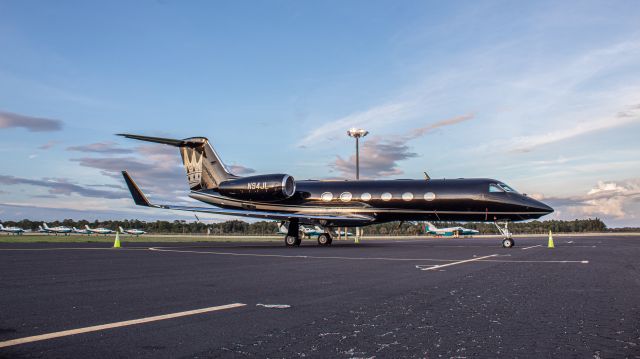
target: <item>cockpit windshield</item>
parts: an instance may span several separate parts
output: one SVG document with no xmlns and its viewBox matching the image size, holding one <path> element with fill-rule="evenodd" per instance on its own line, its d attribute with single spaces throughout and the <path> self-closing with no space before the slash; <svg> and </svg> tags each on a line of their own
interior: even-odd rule
<svg viewBox="0 0 640 359">
<path fill-rule="evenodd" d="M 514 189 L 503 183 L 500 183 L 499 186 L 507 192 L 517 193 L 518 192 Z"/>
<path fill-rule="evenodd" d="M 501 187 L 496 184 L 493 184 L 493 183 L 489 185 L 489 192 L 494 193 L 504 192 L 504 191 Z"/>
</svg>

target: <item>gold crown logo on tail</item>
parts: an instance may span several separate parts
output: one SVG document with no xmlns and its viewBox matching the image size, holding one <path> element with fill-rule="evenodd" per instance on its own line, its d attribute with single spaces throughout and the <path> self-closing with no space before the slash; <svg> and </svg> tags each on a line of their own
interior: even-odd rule
<svg viewBox="0 0 640 359">
<path fill-rule="evenodd" d="M 202 178 L 202 168 L 203 160 L 204 156 L 195 149 L 194 148 L 182 147 L 180 150 L 182 156 L 184 167 L 186 171 L 187 175 L 187 179 L 189 183 L 190 188 L 194 189 L 200 187 Z"/>
</svg>

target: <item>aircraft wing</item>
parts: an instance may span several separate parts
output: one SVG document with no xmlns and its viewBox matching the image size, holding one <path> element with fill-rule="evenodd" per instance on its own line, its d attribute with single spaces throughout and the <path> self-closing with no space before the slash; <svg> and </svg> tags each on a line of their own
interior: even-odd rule
<svg viewBox="0 0 640 359">
<path fill-rule="evenodd" d="M 229 209 L 211 206 L 212 207 L 198 207 L 157 204 L 150 203 L 144 194 L 126 171 L 121 172 L 129 189 L 136 205 L 157 208 L 186 211 L 225 215 L 278 220 L 287 220 L 296 219 L 314 221 L 343 221 L 356 222 L 364 224 L 371 222 L 375 219 L 373 217 L 361 215 L 335 215 L 296 213 L 290 213 L 266 211 L 257 211 Z"/>
</svg>

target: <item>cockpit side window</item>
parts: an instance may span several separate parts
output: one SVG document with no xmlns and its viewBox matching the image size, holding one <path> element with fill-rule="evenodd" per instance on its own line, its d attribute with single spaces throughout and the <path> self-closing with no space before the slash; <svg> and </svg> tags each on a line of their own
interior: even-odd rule
<svg viewBox="0 0 640 359">
<path fill-rule="evenodd" d="M 509 192 L 518 193 L 514 189 L 503 183 L 500 183 L 499 185 L 504 191 Z"/>
<path fill-rule="evenodd" d="M 492 193 L 499 193 L 504 192 L 504 190 L 496 184 L 490 184 L 489 187 L 489 192 Z"/>
</svg>

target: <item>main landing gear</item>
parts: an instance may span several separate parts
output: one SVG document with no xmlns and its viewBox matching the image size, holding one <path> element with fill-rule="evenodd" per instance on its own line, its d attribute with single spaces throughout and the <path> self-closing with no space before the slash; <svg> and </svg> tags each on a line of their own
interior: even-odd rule
<svg viewBox="0 0 640 359">
<path fill-rule="evenodd" d="M 512 239 L 512 235 L 508 228 L 509 221 L 502 222 L 503 226 L 499 226 L 501 224 L 494 220 L 494 224 L 497 228 L 504 238 L 502 242 L 502 247 L 505 248 L 512 248 L 515 244 L 514 240 Z"/>
<path fill-rule="evenodd" d="M 288 247 L 299 246 L 301 243 L 301 239 L 299 236 L 299 221 L 296 219 L 294 219 L 290 221 L 285 238 L 285 245 Z"/>
<path fill-rule="evenodd" d="M 321 246 L 326 246 L 331 245 L 332 241 L 332 237 L 331 236 L 329 233 L 323 233 L 318 236 L 318 244 Z"/>
<path fill-rule="evenodd" d="M 289 225 L 287 229 L 287 233 L 284 239 L 286 247 L 291 247 L 300 246 L 301 242 L 301 238 L 299 232 L 299 221 L 296 219 L 292 219 L 289 223 Z M 332 242 L 332 238 L 330 234 L 325 232 L 318 235 L 318 244 L 321 246 L 329 246 Z"/>
</svg>

